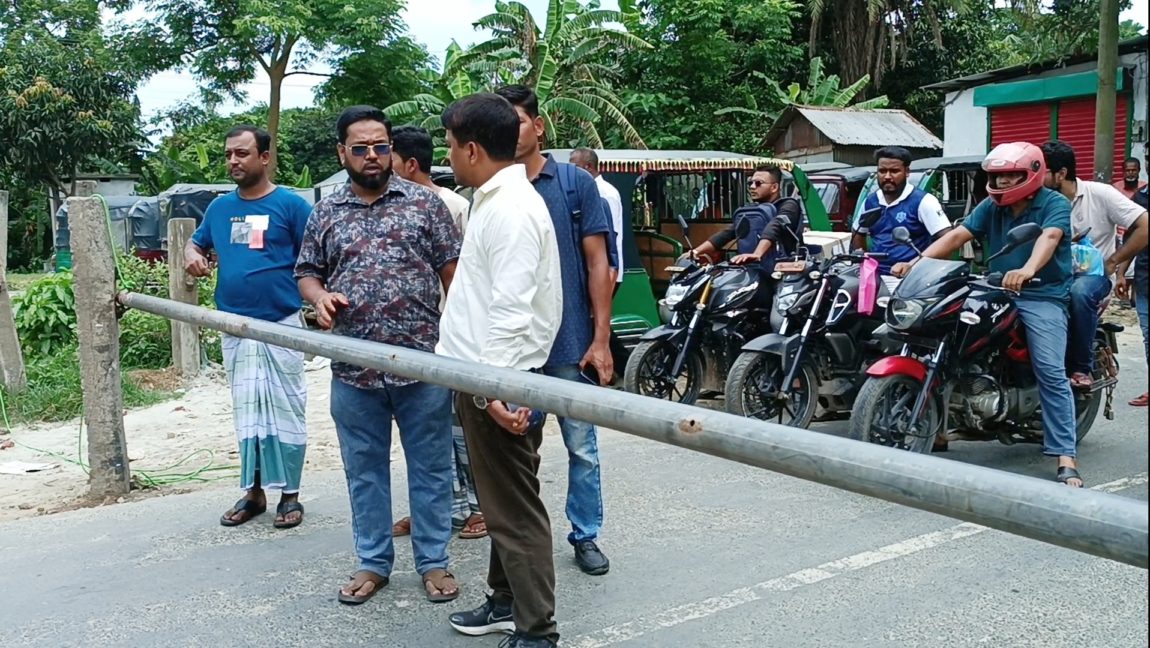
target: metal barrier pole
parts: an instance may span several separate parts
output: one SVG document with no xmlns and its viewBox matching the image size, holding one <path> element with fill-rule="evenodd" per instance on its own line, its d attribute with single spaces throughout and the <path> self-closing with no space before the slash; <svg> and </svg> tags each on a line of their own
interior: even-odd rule
<svg viewBox="0 0 1150 648">
<path fill-rule="evenodd" d="M 1092 491 L 1073 489 L 1047 481 L 736 416 L 519 371 L 489 367 L 403 348 L 295 328 L 133 293 L 121 293 L 118 300 L 128 307 L 231 334 L 376 369 L 470 393 L 512 401 L 623 432 L 985 526 L 1147 569 L 1149 563 L 1147 502 Z"/>
</svg>

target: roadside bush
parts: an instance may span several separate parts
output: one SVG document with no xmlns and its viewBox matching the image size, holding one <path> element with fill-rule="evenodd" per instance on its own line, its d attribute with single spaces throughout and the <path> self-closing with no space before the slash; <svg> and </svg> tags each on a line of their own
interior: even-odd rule
<svg viewBox="0 0 1150 648">
<path fill-rule="evenodd" d="M 83 402 L 78 350 L 75 344 L 58 350 L 53 355 L 32 357 L 26 365 L 28 384 L 24 393 L 12 394 L 0 388 L 8 414 L 15 421 L 43 421 L 47 422 L 68 420 L 81 415 Z M 143 407 L 167 400 L 171 395 L 165 392 L 146 389 L 135 383 L 125 371 L 122 378 L 123 400 L 125 407 Z"/>
<path fill-rule="evenodd" d="M 31 283 L 23 294 L 14 300 L 17 330 L 29 363 L 39 358 L 53 356 L 62 349 L 76 344 L 75 304 L 72 273 L 66 271 L 43 277 Z M 138 311 L 127 311 L 120 320 L 121 361 L 124 369 L 162 369 L 172 363 L 170 324 L 166 319 Z M 149 262 L 134 256 L 122 255 L 118 261 L 119 289 L 164 298 L 168 297 L 168 267 L 166 263 Z M 216 362 L 222 362 L 219 333 L 203 330 L 201 342 L 209 359 Z M 199 281 L 199 301 L 202 306 L 214 307 L 215 278 Z"/>
</svg>

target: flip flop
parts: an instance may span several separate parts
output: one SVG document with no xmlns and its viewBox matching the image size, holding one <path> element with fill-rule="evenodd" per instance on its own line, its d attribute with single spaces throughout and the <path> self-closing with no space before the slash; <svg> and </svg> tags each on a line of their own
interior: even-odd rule
<svg viewBox="0 0 1150 648">
<path fill-rule="evenodd" d="M 1145 393 L 1129 401 L 1128 404 L 1133 407 L 1147 407 L 1150 403 L 1150 393 Z"/>
<path fill-rule="evenodd" d="M 463 527 L 459 532 L 460 539 L 479 539 L 487 536 L 488 532 L 486 526 L 484 517 L 480 514 L 472 514 L 467 520 Z M 474 530 L 475 526 L 482 525 L 482 530 Z"/>
<path fill-rule="evenodd" d="M 347 605 L 359 605 L 365 603 L 381 590 L 389 584 L 389 578 L 375 573 L 369 570 L 359 570 L 353 574 L 349 580 L 354 582 L 359 576 L 364 575 L 363 582 L 354 591 L 358 591 L 365 584 L 369 582 L 374 583 L 373 589 L 367 595 L 345 595 L 341 587 L 337 598 L 340 603 Z"/>
<path fill-rule="evenodd" d="M 276 512 L 277 517 L 281 517 L 286 518 L 288 514 L 295 512 L 301 513 L 299 519 L 293 522 L 287 521 L 277 521 L 272 524 L 276 529 L 288 529 L 296 527 L 303 522 L 304 508 L 298 500 L 289 502 L 281 502 L 277 505 Z"/>
<path fill-rule="evenodd" d="M 455 577 L 449 572 L 443 569 L 436 568 L 430 570 L 422 576 L 422 580 L 424 588 L 428 601 L 435 603 L 447 602 L 456 600 L 460 594 L 460 589 L 455 581 Z M 445 579 L 451 579 L 452 583 L 456 585 L 455 591 L 449 594 L 442 592 Z M 427 585 L 429 582 L 442 593 L 437 594 L 427 593 Z"/>
<path fill-rule="evenodd" d="M 245 498 L 238 501 L 231 510 L 222 515 L 220 519 L 220 525 L 227 527 L 233 527 L 241 525 L 249 521 L 255 517 L 266 512 L 266 504 L 262 505 L 258 504 L 254 501 Z M 230 517 L 238 513 L 247 513 L 247 517 L 237 520 L 232 519 Z"/>
<path fill-rule="evenodd" d="M 1085 483 L 1079 472 L 1075 468 L 1067 466 L 1059 466 L 1057 472 L 1056 481 L 1071 487 L 1075 487 L 1069 483 L 1069 480 L 1076 479 L 1080 481 L 1081 485 L 1076 487 L 1080 488 L 1085 487 Z"/>
</svg>

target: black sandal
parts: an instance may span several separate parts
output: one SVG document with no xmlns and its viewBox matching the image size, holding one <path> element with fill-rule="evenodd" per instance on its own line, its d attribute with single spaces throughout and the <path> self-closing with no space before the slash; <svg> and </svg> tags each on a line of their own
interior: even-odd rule
<svg viewBox="0 0 1150 648">
<path fill-rule="evenodd" d="M 1059 466 L 1057 472 L 1056 481 L 1069 486 L 1081 488 L 1085 486 L 1085 482 L 1076 468 L 1065 466 Z M 1072 479 L 1076 479 L 1082 484 L 1079 486 L 1073 486 L 1068 481 Z"/>
<path fill-rule="evenodd" d="M 286 520 L 273 522 L 273 526 L 278 529 L 288 529 L 296 527 L 303 522 L 304 507 L 298 500 L 289 502 L 280 502 L 277 506 L 276 513 L 277 517 L 286 518 L 288 514 L 295 512 L 300 512 L 300 518 L 292 523 Z"/>
<path fill-rule="evenodd" d="M 233 527 L 241 525 L 249 521 L 255 517 L 266 512 L 266 504 L 262 505 L 252 500 L 244 498 L 238 501 L 230 511 L 221 516 L 220 521 L 221 525 L 227 527 Z M 234 520 L 230 518 L 239 513 L 248 513 L 247 517 L 240 520 Z"/>
</svg>

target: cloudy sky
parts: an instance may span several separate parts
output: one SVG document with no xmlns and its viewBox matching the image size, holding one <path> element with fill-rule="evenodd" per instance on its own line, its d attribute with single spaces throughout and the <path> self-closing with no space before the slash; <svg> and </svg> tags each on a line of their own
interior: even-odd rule
<svg viewBox="0 0 1150 648">
<path fill-rule="evenodd" d="M 425 44 L 433 55 L 440 57 L 453 39 L 465 46 L 484 39 L 485 34 L 474 31 L 472 22 L 493 10 L 494 0 L 408 0 L 408 8 L 402 13 L 410 33 L 415 39 Z M 193 100 L 197 97 L 194 78 L 185 73 L 170 71 L 158 75 L 142 86 L 138 94 L 145 117 L 151 117 L 183 100 Z M 310 106 L 313 102 L 312 90 L 323 78 L 298 75 L 285 80 L 283 99 L 285 108 Z M 268 82 L 261 72 L 261 77 L 246 87 L 249 105 L 267 100 Z M 1134 0 L 1132 9 L 1123 14 L 1123 18 L 1130 18 L 1146 24 L 1149 0 Z M 541 22 L 549 0 L 521 0 Z M 602 0 L 602 7 L 609 9 L 618 9 L 618 0 Z"/>
</svg>

